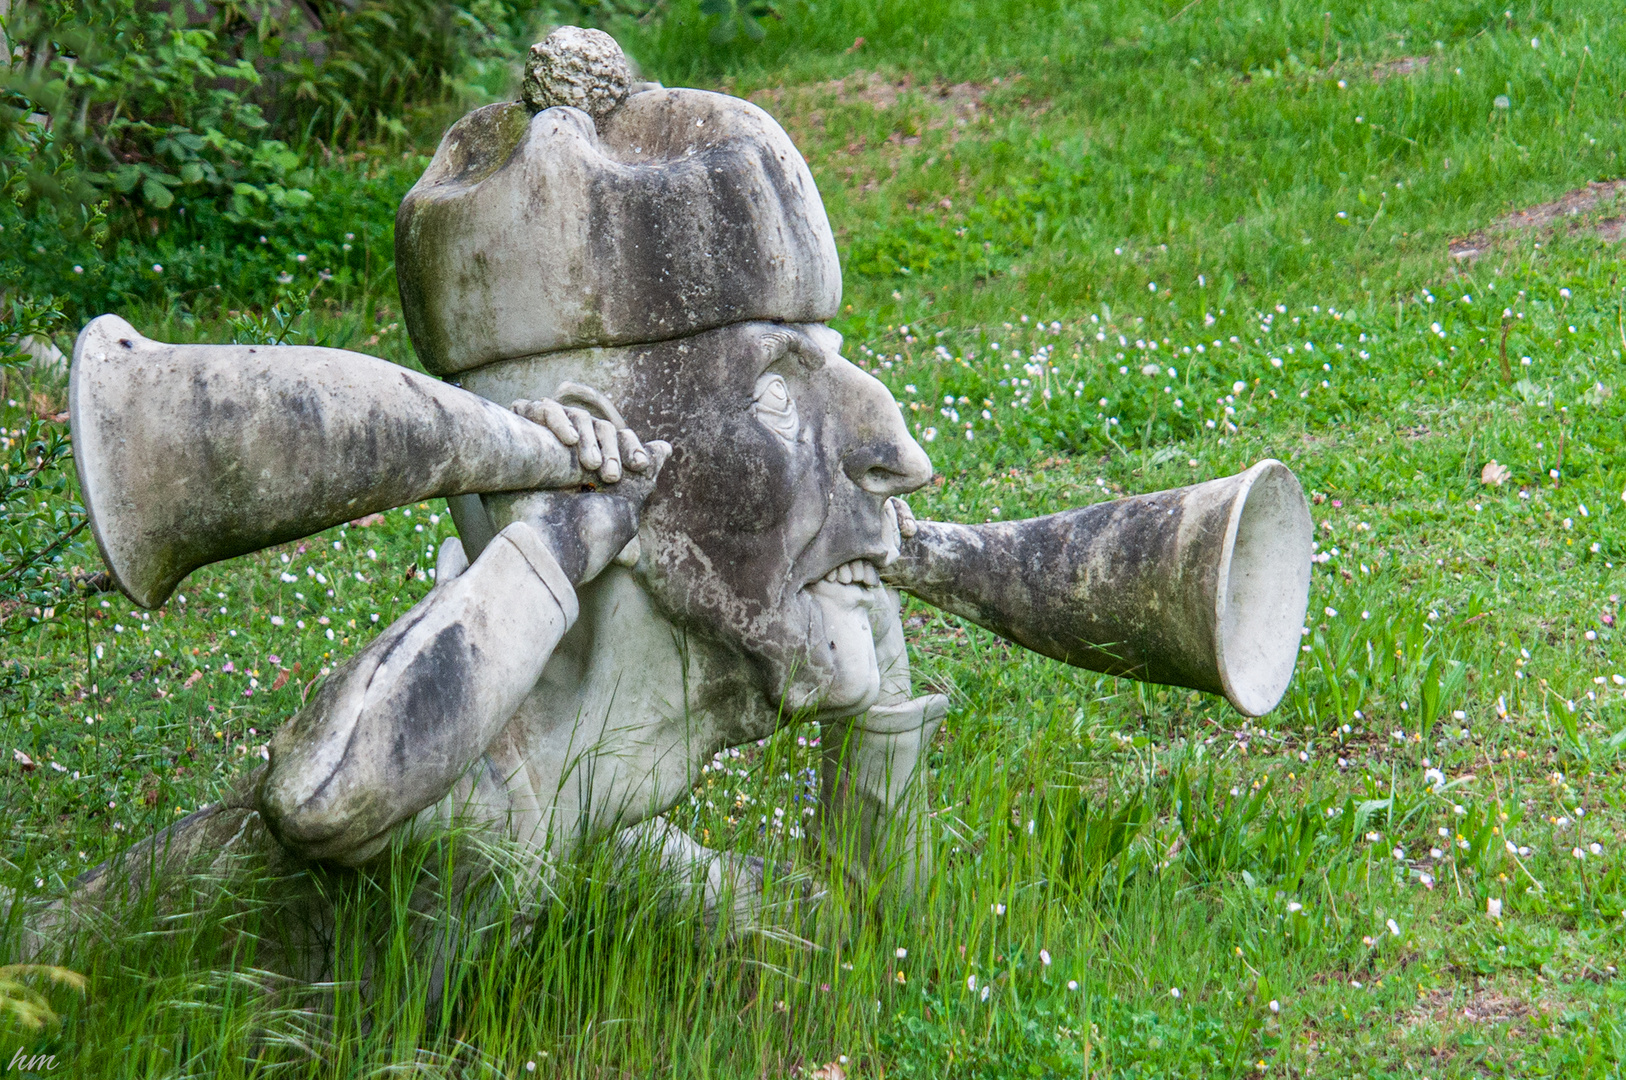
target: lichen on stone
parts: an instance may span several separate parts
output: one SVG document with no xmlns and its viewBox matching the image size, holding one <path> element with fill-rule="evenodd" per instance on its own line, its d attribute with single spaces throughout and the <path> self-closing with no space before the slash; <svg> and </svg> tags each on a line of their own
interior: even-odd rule
<svg viewBox="0 0 1626 1080">
<path fill-rule="evenodd" d="M 522 85 L 523 99 L 534 112 L 557 106 L 569 106 L 583 110 L 597 122 L 612 113 L 628 95 L 631 84 L 631 71 L 624 55 L 611 35 L 596 29 L 565 26 L 555 30 L 546 39 L 531 46 Z"/>
</svg>

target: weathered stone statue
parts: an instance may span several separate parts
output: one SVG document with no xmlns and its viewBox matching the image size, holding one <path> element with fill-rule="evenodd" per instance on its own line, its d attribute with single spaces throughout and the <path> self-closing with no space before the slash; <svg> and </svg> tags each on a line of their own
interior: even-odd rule
<svg viewBox="0 0 1626 1080">
<path fill-rule="evenodd" d="M 1291 678 L 1308 591 L 1311 523 L 1298 483 L 1284 465 L 1267 461 L 1233 478 L 1026 521 L 970 527 L 915 521 L 900 498 L 933 474 L 884 385 L 840 356 L 837 248 L 809 170 L 778 124 L 753 104 L 717 93 L 633 86 L 621 53 L 603 33 L 564 28 L 533 49 L 522 102 L 480 108 L 454 125 L 397 215 L 397 268 L 408 330 L 430 378 L 360 355 L 307 347 L 163 346 L 108 315 L 85 328 L 74 355 L 70 409 L 86 504 L 110 571 L 135 602 L 156 607 L 193 568 L 422 498 L 449 497 L 460 538 L 443 546 L 432 591 L 327 679 L 272 740 L 268 765 L 228 803 L 196 813 L 141 850 L 167 864 L 258 834 L 300 859 L 359 866 L 381 851 L 402 823 L 482 822 L 533 854 L 539 869 L 588 840 L 612 835 L 651 845 L 734 918 L 749 917 L 761 864 L 704 847 L 660 816 L 688 794 L 713 754 L 808 717 L 822 724 L 825 759 L 816 834 L 838 873 L 906 887 L 924 868 L 930 845 L 918 843 L 914 772 L 948 706 L 942 695 L 913 695 L 899 613 L 900 589 L 1067 663 L 1221 693 L 1249 715 L 1273 709 Z"/>
</svg>

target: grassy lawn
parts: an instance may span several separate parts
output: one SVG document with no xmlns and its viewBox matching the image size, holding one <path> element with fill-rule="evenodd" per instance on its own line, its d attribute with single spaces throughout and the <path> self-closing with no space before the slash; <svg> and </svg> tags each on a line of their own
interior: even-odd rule
<svg viewBox="0 0 1626 1080">
<path fill-rule="evenodd" d="M 910 501 L 917 515 L 969 522 L 1020 517 L 1230 474 L 1265 456 L 1289 462 L 1311 494 L 1319 552 L 1299 669 L 1281 709 L 1248 723 L 1215 698 L 1065 669 L 916 603 L 905 611 L 917 681 L 954 701 L 927 775 L 936 871 L 915 905 L 868 912 L 838 885 L 810 944 L 782 932 L 726 941 L 659 905 L 660 884 L 613 874 L 598 853 L 562 869 L 546 895 L 512 895 L 475 919 L 489 947 L 457 968 L 456 990 L 426 1015 L 427 959 L 408 950 L 401 882 L 434 873 L 446 844 L 401 845 L 395 874 L 323 881 L 344 896 L 345 938 L 393 941 L 365 1001 L 345 968 L 336 987 L 299 987 L 257 969 L 255 938 L 274 932 L 276 888 L 252 869 L 197 883 L 179 913 L 132 909 L 80 934 L 60 957 L 90 988 L 41 987 L 62 1022 L 35 1034 L 0 1021 L 0 1053 L 55 1054 L 65 1075 L 789 1076 L 828 1065 L 861 1077 L 1618 1077 L 1625 1057 L 1626 658 L 1619 623 L 1626 584 L 1626 303 L 1613 189 L 1587 185 L 1625 175 L 1626 25 L 1598 5 L 1217 0 L 787 2 L 760 45 L 696 46 L 694 3 L 674 3 L 665 21 L 613 27 L 649 77 L 748 95 L 779 118 L 812 164 L 843 251 L 847 352 L 892 387 L 940 474 Z M 8 619 L 0 732 L 1 884 L 35 897 L 222 792 L 323 674 L 426 592 L 433 550 L 453 529 L 443 506 L 425 504 L 195 573 L 166 608 L 146 615 L 114 593 Z M 303 262 L 305 236 L 267 238 L 288 268 L 207 308 L 182 297 L 121 315 L 165 341 L 267 336 L 270 303 L 292 304 L 294 335 L 411 362 L 387 264 L 389 220 L 433 143 L 332 168 L 333 243 Z M 799 839 L 818 731 L 804 726 L 719 759 L 675 820 L 711 841 L 819 871 Z M 47 379 L 7 389 L 3 426 L 62 409 L 63 389 Z M 1508 216 L 1586 188 L 1567 213 Z M 98 569 L 94 547 L 75 541 L 64 564 Z M 305 304 L 320 265 L 345 270 Z"/>
</svg>

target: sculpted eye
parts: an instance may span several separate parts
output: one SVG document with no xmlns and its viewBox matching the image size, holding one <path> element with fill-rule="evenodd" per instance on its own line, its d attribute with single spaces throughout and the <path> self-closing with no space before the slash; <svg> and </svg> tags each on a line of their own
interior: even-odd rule
<svg viewBox="0 0 1626 1080">
<path fill-rule="evenodd" d="M 783 440 L 789 446 L 793 446 L 799 433 L 799 421 L 794 400 L 783 377 L 776 374 L 765 374 L 757 380 L 754 392 L 752 410 L 754 417 Z"/>
</svg>

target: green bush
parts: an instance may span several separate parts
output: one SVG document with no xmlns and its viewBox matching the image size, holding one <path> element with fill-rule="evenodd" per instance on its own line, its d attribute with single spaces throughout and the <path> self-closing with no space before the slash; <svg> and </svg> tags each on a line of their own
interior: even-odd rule
<svg viewBox="0 0 1626 1080">
<path fill-rule="evenodd" d="M 71 321 L 139 301 L 182 308 L 254 304 L 268 289 L 301 277 L 375 289 L 389 285 L 389 227 L 397 201 L 423 162 L 385 152 L 402 137 L 428 142 L 458 110 L 502 94 L 513 80 L 528 36 L 527 16 L 503 0 L 477 0 L 465 7 L 439 0 L 365 0 L 352 11 L 335 3 L 312 7 L 321 25 L 311 26 L 302 7 L 261 0 L 211 5 L 155 4 L 129 0 L 23 0 L 3 23 L 15 59 L 0 71 L 0 290 L 11 295 L 57 295 Z"/>
<path fill-rule="evenodd" d="M 330 145 L 349 145 L 360 139 L 385 140 L 415 135 L 432 139 L 460 106 L 491 100 L 510 89 L 534 29 L 523 8 L 502 0 L 476 0 L 463 6 L 439 0 L 364 0 L 352 9 L 331 0 L 318 8 L 323 25 L 304 48 L 280 64 L 278 128 L 292 136 L 318 134 Z"/>
<path fill-rule="evenodd" d="M 62 314 L 50 305 L 14 300 L 0 315 L 0 380 L 5 392 L 29 399 L 19 418 L 19 427 L 0 429 L 0 640 L 50 617 L 50 609 L 73 591 L 74 584 L 61 567 L 63 549 L 88 523 L 66 467 L 72 452 L 66 427 L 58 417 L 38 414 L 33 405 L 26 381 L 18 378 L 34 359 L 19 343 L 48 335 L 61 327 Z M 6 685 L 10 667 L 0 674 L 0 686 Z"/>
</svg>

